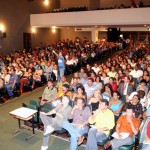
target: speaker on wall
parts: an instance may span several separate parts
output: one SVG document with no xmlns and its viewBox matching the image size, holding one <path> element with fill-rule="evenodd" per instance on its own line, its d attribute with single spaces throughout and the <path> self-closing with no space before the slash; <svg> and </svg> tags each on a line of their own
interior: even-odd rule
<svg viewBox="0 0 150 150">
<path fill-rule="evenodd" d="M 118 41 L 120 33 L 120 28 L 108 28 L 107 35 L 107 41 L 110 42 L 114 42 Z"/>
</svg>

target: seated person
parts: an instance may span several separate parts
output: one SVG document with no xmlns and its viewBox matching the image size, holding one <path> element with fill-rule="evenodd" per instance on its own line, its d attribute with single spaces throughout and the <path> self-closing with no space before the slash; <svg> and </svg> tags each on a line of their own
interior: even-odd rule
<svg viewBox="0 0 150 150">
<path fill-rule="evenodd" d="M 106 148 L 104 149 L 108 149 L 111 145 L 113 150 L 119 150 L 119 147 L 125 145 L 131 145 L 133 143 L 133 139 L 132 138 L 133 134 L 136 135 L 138 134 L 140 124 L 138 119 L 134 117 L 134 110 L 130 107 L 129 106 L 126 110 L 126 115 L 124 115 L 120 117 L 119 118 L 117 122 L 116 129 L 116 131 L 117 137 L 114 137 L 114 139 L 110 141 L 107 142 L 104 147 Z M 124 132 L 129 134 L 128 137 L 124 138 L 121 136 L 123 136 L 122 133 Z"/>
<path fill-rule="evenodd" d="M 79 78 L 75 77 L 73 78 L 72 79 L 72 83 L 70 83 L 70 88 L 75 92 L 77 92 L 77 87 L 83 84 L 80 83 L 80 78 L 78 77 Z"/>
<path fill-rule="evenodd" d="M 115 123 L 117 121 L 122 110 L 123 106 L 123 104 L 121 100 L 120 99 L 119 93 L 117 92 L 113 92 L 113 98 L 110 102 L 109 100 L 109 110 L 110 108 L 113 112 L 115 116 Z"/>
<path fill-rule="evenodd" d="M 34 82 L 35 81 L 41 81 L 41 76 L 43 75 L 43 71 L 42 66 L 38 66 L 38 68 L 33 75 Z"/>
<path fill-rule="evenodd" d="M 61 102 L 61 100 L 64 95 L 69 96 L 70 100 L 72 97 L 72 93 L 73 92 L 69 91 L 69 85 L 68 84 L 64 84 L 62 87 L 62 90 L 58 91 L 55 97 L 50 100 L 50 101 L 55 108 L 57 104 Z"/>
<path fill-rule="evenodd" d="M 73 96 L 71 100 L 73 101 L 77 98 L 80 98 L 87 99 L 86 93 L 84 87 L 81 85 L 77 87 L 77 92 L 73 94 Z"/>
<path fill-rule="evenodd" d="M 150 148 L 150 122 L 148 122 L 146 129 L 146 137 L 144 141 L 143 142 L 142 149 L 140 150 L 149 150 Z"/>
<path fill-rule="evenodd" d="M 89 100 L 93 95 L 96 88 L 95 84 L 94 86 L 94 82 L 93 78 L 88 78 L 88 83 L 86 84 L 84 84 L 84 86 L 87 96 L 87 100 Z"/>
<path fill-rule="evenodd" d="M 126 103 L 123 108 L 123 112 L 126 112 L 126 110 L 129 106 L 130 107 L 132 108 L 134 112 L 134 116 L 138 119 L 140 120 L 142 116 L 143 112 L 142 104 L 139 102 L 139 98 L 138 95 L 134 95 L 132 99 L 132 101 L 126 101 Z"/>
<path fill-rule="evenodd" d="M 52 80 L 48 80 L 47 84 L 47 88 L 46 86 L 42 95 L 42 96 L 40 103 L 41 107 L 42 106 L 46 103 L 47 103 L 51 102 L 51 98 L 52 99 L 56 96 L 57 92 L 57 90 L 53 85 L 53 81 Z"/>
<path fill-rule="evenodd" d="M 20 92 L 23 93 L 23 88 L 24 84 L 31 84 L 33 81 L 32 74 L 33 76 L 31 68 L 28 68 L 27 71 L 26 70 L 23 76 L 20 80 Z"/>
<path fill-rule="evenodd" d="M 69 84 L 66 79 L 66 76 L 63 75 L 61 78 L 61 81 L 57 83 L 56 87 L 58 90 L 58 91 L 62 90 L 62 88 L 64 84 L 68 84 L 69 86 Z"/>
<path fill-rule="evenodd" d="M 138 91 L 143 90 L 145 93 L 146 95 L 148 91 L 148 89 L 147 85 L 146 80 L 145 81 L 144 79 L 140 81 L 140 85 L 137 87 L 136 91 Z"/>
<path fill-rule="evenodd" d="M 93 114 L 99 107 L 99 105 L 102 99 L 102 97 L 100 93 L 100 90 L 98 89 L 97 88 L 94 92 L 93 97 L 91 97 L 88 103 L 90 106 L 91 104 L 92 110 Z"/>
<path fill-rule="evenodd" d="M 41 150 L 47 150 L 48 148 L 49 135 L 55 131 L 56 130 L 58 130 L 62 128 L 62 125 L 63 121 L 67 120 L 69 115 L 70 115 L 71 111 L 72 108 L 68 105 L 69 103 L 69 98 L 66 96 L 65 95 L 62 99 L 62 103 L 61 103 L 55 108 L 49 112 L 48 113 L 40 112 L 40 117 L 44 125 L 44 131 L 43 144 L 41 148 Z M 54 118 L 51 117 L 52 114 L 56 114 Z"/>
<path fill-rule="evenodd" d="M 10 98 L 10 99 L 14 98 L 14 94 L 13 91 L 16 87 L 16 83 L 20 82 L 19 81 L 18 77 L 15 72 L 15 70 L 16 69 L 12 68 L 10 70 L 10 78 L 9 83 L 5 85 L 5 87 Z"/>
<path fill-rule="evenodd" d="M 81 78 L 80 83 L 83 85 L 88 83 L 88 77 L 86 72 L 83 73 L 83 78 Z"/>
<path fill-rule="evenodd" d="M 63 124 L 63 128 L 64 128 L 68 131 L 71 136 L 70 143 L 71 141 L 70 146 L 70 150 L 75 150 L 77 149 L 77 145 L 80 145 L 83 141 L 84 137 L 83 136 L 86 132 L 87 134 L 88 128 L 87 123 L 88 125 L 88 119 L 91 115 L 91 113 L 90 108 L 86 106 L 86 100 L 82 98 L 78 98 L 74 101 L 76 101 L 76 105 L 73 108 L 69 117 L 69 119 L 73 119 L 73 122 L 71 123 L 67 122 L 69 121 L 64 121 Z M 77 142 L 78 139 L 78 144 Z"/>
<path fill-rule="evenodd" d="M 112 94 L 112 88 L 110 84 L 105 84 L 104 89 L 105 90 L 102 94 L 102 97 L 103 99 L 107 99 L 109 102 L 111 100 Z"/>
<path fill-rule="evenodd" d="M 99 108 L 89 119 L 89 123 L 91 124 L 95 124 L 94 127 L 90 128 L 89 132 L 88 133 L 87 143 L 86 146 L 86 150 L 98 150 L 97 143 L 99 141 L 103 140 L 107 138 L 111 129 L 113 129 L 114 125 L 115 125 L 114 120 L 114 115 L 112 111 L 108 109 L 108 104 L 109 104 L 107 100 L 103 99 L 100 104 Z"/>
<path fill-rule="evenodd" d="M 52 72 L 52 66 L 50 62 L 48 62 L 44 70 L 44 74 L 46 77 L 47 81 L 48 81 Z"/>
</svg>

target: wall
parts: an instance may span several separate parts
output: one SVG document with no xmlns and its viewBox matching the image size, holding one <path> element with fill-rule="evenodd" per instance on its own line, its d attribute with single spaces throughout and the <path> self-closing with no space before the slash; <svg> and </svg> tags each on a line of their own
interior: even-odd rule
<svg viewBox="0 0 150 150">
<path fill-rule="evenodd" d="M 99 9 L 100 7 L 100 0 L 89 0 L 89 10 Z"/>
<path fill-rule="evenodd" d="M 74 40 L 76 36 L 77 37 L 80 37 L 82 40 L 85 36 L 90 42 L 91 40 L 91 32 L 90 31 L 82 32 L 79 31 L 77 32 L 76 33 L 74 28 L 62 28 L 61 31 L 61 39 L 67 39 L 67 38 L 71 40 Z"/>
<path fill-rule="evenodd" d="M 41 13 L 45 13 L 51 10 L 58 8 L 60 8 L 60 0 L 49 0 L 49 5 L 47 6 L 44 5 L 42 1 L 43 0 L 36 0 L 32 1 L 28 3 L 29 5 L 29 9 L 31 14 Z"/>
<path fill-rule="evenodd" d="M 7 36 L 7 37 L 2 39 L 1 41 L 2 47 L 0 50 L 0 53 L 8 53 L 14 49 L 16 50 L 24 48 L 23 47 L 23 32 L 29 32 L 29 24 L 30 18 L 29 14 L 27 1 L 23 0 L 10 0 L 4 1 L 4 0 L 0 2 L 0 23 L 4 24 Z"/>
<path fill-rule="evenodd" d="M 35 34 L 32 34 L 32 42 L 33 46 L 39 45 L 40 43 L 40 42 L 48 44 L 50 44 L 54 43 L 60 39 L 60 29 L 56 29 L 56 33 L 52 33 L 52 32 L 51 28 L 38 28 L 37 27 L 36 32 Z"/>
<path fill-rule="evenodd" d="M 88 7 L 89 5 L 89 0 L 60 0 L 60 7 L 62 8 L 75 7 L 84 7 L 84 6 Z"/>
</svg>

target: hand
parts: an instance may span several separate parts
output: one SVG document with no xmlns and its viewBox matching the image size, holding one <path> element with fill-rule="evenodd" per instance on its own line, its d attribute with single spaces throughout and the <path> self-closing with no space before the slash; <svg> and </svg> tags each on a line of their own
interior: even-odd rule
<svg viewBox="0 0 150 150">
<path fill-rule="evenodd" d="M 75 109 L 80 108 L 76 105 L 72 108 Z"/>
<path fill-rule="evenodd" d="M 45 112 L 40 112 L 40 114 L 47 115 Z"/>
<path fill-rule="evenodd" d="M 119 132 L 118 137 L 120 139 L 122 139 L 122 136 Z"/>
<path fill-rule="evenodd" d="M 130 123 L 132 123 L 132 118 L 131 117 L 127 117 L 127 121 Z"/>
<path fill-rule="evenodd" d="M 102 132 L 104 130 L 102 128 L 98 128 L 97 131 L 98 132 Z"/>
<path fill-rule="evenodd" d="M 81 124 L 77 127 L 82 128 L 84 127 L 84 124 Z"/>
</svg>

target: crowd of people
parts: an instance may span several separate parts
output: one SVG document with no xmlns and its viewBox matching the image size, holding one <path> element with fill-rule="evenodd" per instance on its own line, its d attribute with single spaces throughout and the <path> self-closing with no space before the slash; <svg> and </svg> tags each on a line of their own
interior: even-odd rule
<svg viewBox="0 0 150 150">
<path fill-rule="evenodd" d="M 21 51 L 16 51 L 8 55 L 4 56 L 1 55 L 0 60 L 0 97 L 2 102 L 4 95 L 8 94 L 8 99 L 12 99 L 16 96 L 14 91 L 19 91 L 21 95 L 27 88 L 31 91 L 35 88 L 37 84 L 44 85 L 50 78 L 54 80 L 60 81 L 60 79 L 64 74 L 67 75 L 76 71 L 80 69 L 80 67 L 84 67 L 87 63 L 91 64 L 92 62 L 97 60 L 101 57 L 107 53 L 112 51 L 118 49 L 118 45 L 116 43 L 104 42 L 94 44 L 90 42 L 85 38 L 82 40 L 77 37 L 74 41 L 68 39 L 66 40 L 61 40 L 55 43 L 50 45 L 42 44 L 38 47 L 35 48 L 28 51 L 25 50 Z"/>
<path fill-rule="evenodd" d="M 142 43 L 137 43 L 119 52 L 111 58 L 109 57 L 112 52 L 119 49 L 119 45 L 112 42 L 101 41 L 94 44 L 89 42 L 85 37 L 82 41 L 80 38 L 76 38 L 75 41 L 68 40 L 63 40 L 51 45 L 42 45 L 27 52 L 25 50 L 16 52 L 0 58 L 0 67 L 1 71 L 0 78 L 1 84 L 0 93 L 2 98 L 4 88 L 11 100 L 14 96 L 14 91 L 18 86 L 20 92 L 23 93 L 24 87 L 28 83 L 31 89 L 35 88 L 36 83 L 43 83 L 43 81 L 47 82 L 47 86 L 45 88 L 40 101 L 40 117 L 44 125 L 44 135 L 41 150 L 47 150 L 49 137 L 54 131 L 63 128 L 69 132 L 70 136 L 70 150 L 76 150 L 78 145 L 82 144 L 86 133 L 88 133 L 86 148 L 86 150 L 98 150 L 97 142 L 109 137 L 112 131 L 117 131 L 111 136 L 115 137 L 112 140 L 107 142 L 104 146 L 105 150 L 111 147 L 116 150 L 123 145 L 131 145 L 133 142 L 133 135 L 138 135 L 140 125 L 145 122 L 150 113 L 150 61 L 149 46 Z M 41 110 L 46 105 L 51 105 L 53 109 L 46 113 Z M 101 59 L 105 59 L 108 57 L 105 63 L 104 62 L 96 63 L 91 67 L 91 63 Z M 74 73 L 70 83 L 67 79 L 66 74 L 69 74 Z M 57 82 L 54 86 L 54 77 Z"/>
<path fill-rule="evenodd" d="M 141 43 L 136 43 L 133 47 L 129 47 L 111 58 L 107 58 L 106 63 L 94 64 L 94 67 L 86 63 L 85 68 L 81 67 L 80 71 L 75 72 L 70 82 L 68 82 L 66 77 L 63 74 L 59 83 L 54 86 L 53 81 L 49 80 L 41 99 L 41 108 L 50 103 L 53 109 L 46 113 L 41 111 L 40 114 L 41 119 L 44 125 L 44 136 L 41 150 L 48 150 L 48 141 L 50 134 L 59 129 L 63 128 L 69 132 L 70 136 L 70 150 L 76 150 L 78 145 L 82 144 L 86 133 L 88 133 L 86 146 L 86 150 L 98 150 L 97 142 L 101 141 L 110 136 L 112 131 L 114 132 L 112 140 L 107 142 L 104 146 L 105 150 L 111 147 L 115 150 L 119 150 L 120 147 L 124 145 L 132 145 L 134 141 L 133 137 L 139 133 L 139 130 L 149 116 L 150 112 L 150 62 L 149 45 L 144 45 Z M 149 144 L 145 146 L 149 148 Z M 142 150 L 146 150 L 143 146 Z M 51 116 L 55 114 L 55 117 Z"/>
</svg>

